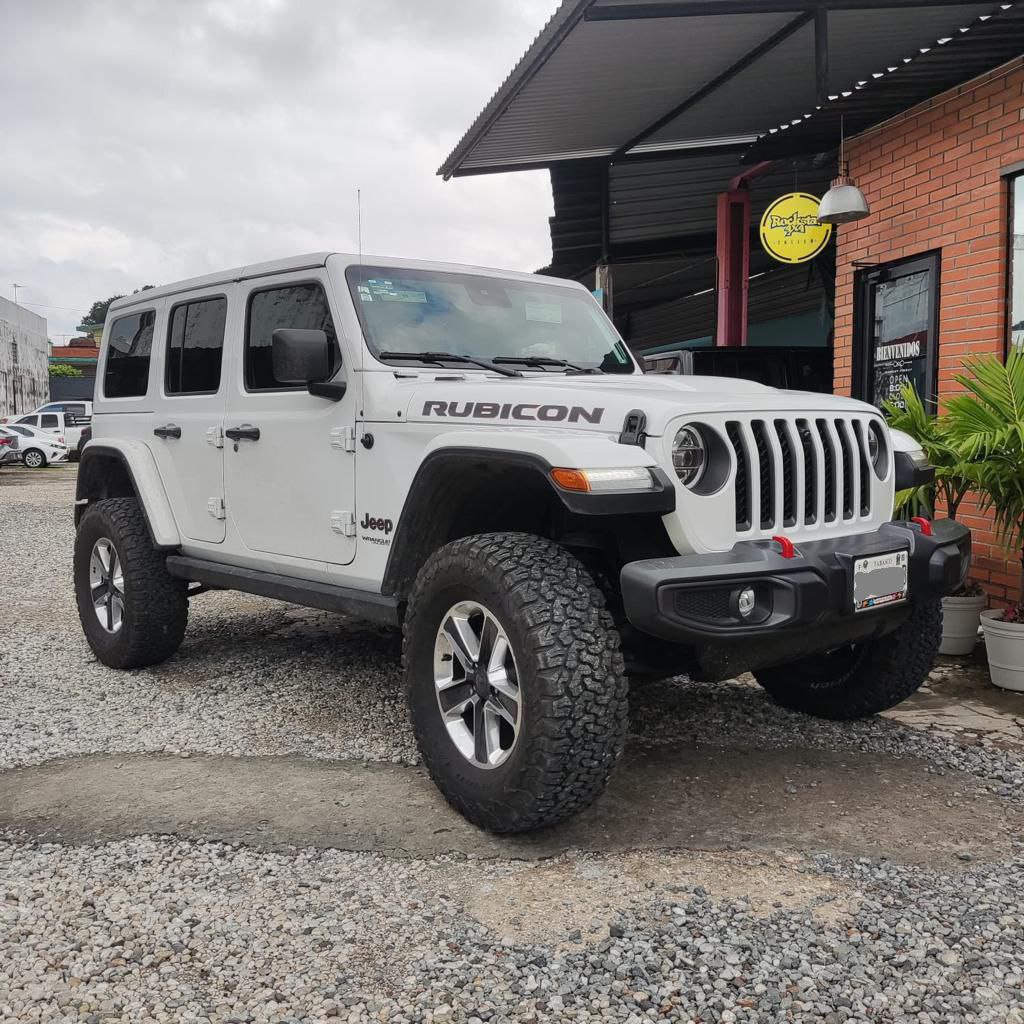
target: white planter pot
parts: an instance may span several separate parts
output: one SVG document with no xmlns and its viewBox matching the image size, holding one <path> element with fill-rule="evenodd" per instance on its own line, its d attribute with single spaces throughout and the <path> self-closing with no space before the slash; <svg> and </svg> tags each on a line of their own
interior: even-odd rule
<svg viewBox="0 0 1024 1024">
<path fill-rule="evenodd" d="M 1024 692 L 1024 623 L 1006 623 L 1001 620 L 1002 610 L 990 609 L 981 613 L 981 622 L 984 631 L 991 678 L 993 683 L 1002 688 L 1015 691 Z"/>
<path fill-rule="evenodd" d="M 976 645 L 981 612 L 986 603 L 985 595 L 961 597 L 946 597 L 942 599 L 943 624 L 942 637 L 939 653 L 946 655 L 970 655 Z"/>
</svg>

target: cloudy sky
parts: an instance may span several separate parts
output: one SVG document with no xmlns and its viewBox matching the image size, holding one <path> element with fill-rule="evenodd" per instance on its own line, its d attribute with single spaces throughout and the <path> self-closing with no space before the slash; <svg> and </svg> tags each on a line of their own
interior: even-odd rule
<svg viewBox="0 0 1024 1024">
<path fill-rule="evenodd" d="M 93 299 L 245 263 L 313 250 L 356 250 L 356 188 L 362 188 L 363 251 L 534 270 L 551 258 L 546 219 L 551 213 L 550 185 L 545 171 L 441 181 L 434 172 L 555 8 L 558 0 L 113 0 L 0 0 L 0 294 L 13 298 L 12 281 L 20 284 L 19 299 L 47 318 L 51 339 L 72 332 Z"/>
</svg>

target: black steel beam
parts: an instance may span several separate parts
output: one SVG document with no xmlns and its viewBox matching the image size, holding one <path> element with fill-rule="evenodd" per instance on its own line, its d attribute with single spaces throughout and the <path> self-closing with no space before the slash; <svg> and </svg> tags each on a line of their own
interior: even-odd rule
<svg viewBox="0 0 1024 1024">
<path fill-rule="evenodd" d="M 796 17 L 744 55 L 729 67 L 620 146 L 612 155 L 611 160 L 617 160 L 698 103 L 705 99 L 811 21 L 814 16 L 811 12 Z"/>
<path fill-rule="evenodd" d="M 994 0 L 666 0 L 658 2 L 626 4 L 610 3 L 587 7 L 583 19 L 589 22 L 610 21 L 768 13 L 803 13 L 812 14 L 819 8 L 838 11 L 845 10 L 901 9 L 909 7 L 929 7 L 991 4 Z"/>
<path fill-rule="evenodd" d="M 687 156 L 704 156 L 745 152 L 754 142 L 736 142 L 702 146 L 690 146 L 625 155 L 614 158 L 614 163 L 669 160 Z M 596 159 L 591 155 L 574 158 L 563 157 L 555 160 L 542 160 L 489 166 L 482 168 L 460 166 L 457 170 L 452 171 L 451 177 L 475 176 L 525 170 L 549 169 L 562 165 L 568 165 Z M 613 154 L 599 159 L 613 161 Z"/>
<path fill-rule="evenodd" d="M 816 103 L 820 106 L 824 105 L 828 100 L 829 61 L 828 24 L 828 10 L 824 7 L 818 7 L 814 14 L 815 48 Z"/>
</svg>

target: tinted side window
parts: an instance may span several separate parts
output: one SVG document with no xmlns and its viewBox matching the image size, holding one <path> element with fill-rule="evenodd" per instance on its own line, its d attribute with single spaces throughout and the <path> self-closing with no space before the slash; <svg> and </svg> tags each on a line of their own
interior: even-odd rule
<svg viewBox="0 0 1024 1024">
<path fill-rule="evenodd" d="M 247 390 L 294 389 L 294 385 L 281 383 L 273 375 L 271 349 L 273 331 L 280 328 L 317 329 L 326 331 L 330 350 L 330 370 L 332 377 L 340 365 L 340 359 L 335 330 L 323 287 L 315 282 L 262 290 L 250 296 L 245 354 L 245 382 Z"/>
<path fill-rule="evenodd" d="M 165 373 L 166 393 L 173 394 L 213 393 L 219 389 L 227 303 L 225 298 L 217 297 L 180 304 L 173 309 L 170 322 Z"/>
<path fill-rule="evenodd" d="M 147 390 L 149 366 L 155 319 L 155 312 L 151 310 L 117 318 L 113 323 L 109 337 L 104 378 L 104 395 L 109 398 L 145 396 Z"/>
<path fill-rule="evenodd" d="M 45 414 L 41 416 L 41 425 L 43 429 L 56 429 L 59 425 L 57 414 Z"/>
<path fill-rule="evenodd" d="M 17 422 L 34 426 L 38 426 L 39 422 L 39 419 L 37 415 L 27 415 L 18 419 Z"/>
</svg>

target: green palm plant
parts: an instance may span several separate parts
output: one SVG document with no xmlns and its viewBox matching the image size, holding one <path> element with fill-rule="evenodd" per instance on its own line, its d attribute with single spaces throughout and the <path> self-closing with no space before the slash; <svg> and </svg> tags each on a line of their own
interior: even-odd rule
<svg viewBox="0 0 1024 1024">
<path fill-rule="evenodd" d="M 970 361 L 966 367 L 969 372 L 955 377 L 968 393 L 952 397 L 947 404 L 950 435 L 970 458 L 966 466 L 968 478 L 981 497 L 981 508 L 992 511 L 998 535 L 1007 547 L 1019 553 L 1021 562 L 1021 599 L 1004 614 L 1004 621 L 1024 621 L 1024 350 L 1013 348 L 1004 362 L 994 356 L 986 356 Z"/>
<path fill-rule="evenodd" d="M 936 416 L 926 409 L 913 385 L 908 383 L 902 389 L 899 401 L 889 401 L 882 405 L 890 427 L 907 433 L 919 443 L 935 472 L 935 484 L 898 492 L 896 506 L 898 510 L 909 506 L 917 510 L 933 512 L 936 495 L 940 498 L 949 518 L 955 520 L 962 502 L 973 486 L 973 473 L 968 447 L 953 435 L 949 416 Z"/>
</svg>

